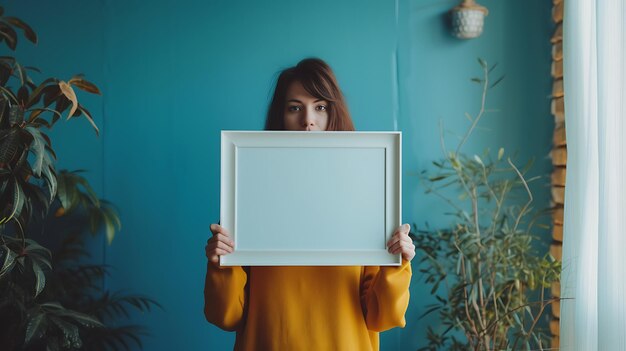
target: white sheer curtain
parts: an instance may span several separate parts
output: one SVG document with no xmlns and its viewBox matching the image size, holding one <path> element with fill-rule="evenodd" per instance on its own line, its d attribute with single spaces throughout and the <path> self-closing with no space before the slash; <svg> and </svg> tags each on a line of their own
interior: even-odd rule
<svg viewBox="0 0 626 351">
<path fill-rule="evenodd" d="M 567 146 L 568 150 L 564 221 L 562 297 L 573 299 L 561 301 L 561 350 L 592 351 L 615 351 L 626 350 L 626 44 L 626 0 L 565 0 L 564 27 L 564 86 Z"/>
</svg>

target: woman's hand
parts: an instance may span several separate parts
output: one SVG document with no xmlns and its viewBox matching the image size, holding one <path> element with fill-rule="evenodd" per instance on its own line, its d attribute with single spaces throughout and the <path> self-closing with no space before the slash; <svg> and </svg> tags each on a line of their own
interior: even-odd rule
<svg viewBox="0 0 626 351">
<path fill-rule="evenodd" d="M 217 224 L 211 224 L 210 229 L 213 235 L 211 238 L 207 240 L 207 244 L 205 247 L 206 255 L 209 260 L 214 263 L 218 263 L 219 259 L 219 256 L 225 255 L 234 252 L 234 243 L 230 237 L 229 231 Z"/>
<path fill-rule="evenodd" d="M 391 238 L 387 243 L 387 247 L 389 252 L 393 254 L 401 253 L 403 258 L 408 261 L 411 261 L 415 255 L 415 246 L 412 240 L 409 236 L 410 228 L 410 224 L 404 224 L 396 229 L 393 236 Z"/>
</svg>

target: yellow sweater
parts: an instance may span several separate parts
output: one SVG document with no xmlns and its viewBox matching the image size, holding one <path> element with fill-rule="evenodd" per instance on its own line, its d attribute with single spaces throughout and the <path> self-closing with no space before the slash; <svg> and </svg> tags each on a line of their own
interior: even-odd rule
<svg viewBox="0 0 626 351">
<path fill-rule="evenodd" d="M 400 267 L 222 267 L 208 263 L 205 285 L 205 316 L 208 321 L 225 330 L 236 331 L 235 350 L 359 350 L 379 350 L 378 332 L 398 326 L 405 327 L 404 315 L 409 301 L 409 287 L 411 276 L 410 262 L 404 261 Z"/>
</svg>

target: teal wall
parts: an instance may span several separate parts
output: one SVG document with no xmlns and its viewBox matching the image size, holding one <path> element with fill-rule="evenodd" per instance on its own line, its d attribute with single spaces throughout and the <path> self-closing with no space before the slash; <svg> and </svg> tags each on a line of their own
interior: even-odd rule
<svg viewBox="0 0 626 351">
<path fill-rule="evenodd" d="M 226 350 L 232 348 L 234 336 L 208 324 L 203 315 L 204 244 L 209 235 L 209 224 L 219 219 L 219 133 L 221 129 L 261 130 L 276 73 L 306 56 L 318 56 L 329 62 L 336 72 L 359 130 L 401 130 L 403 134 L 403 221 L 445 225 L 444 208 L 435 198 L 425 196 L 414 175 L 440 156 L 438 125 L 440 119 L 449 130 L 460 134 L 468 124 L 462 113 L 478 111 L 480 91 L 468 78 L 481 74 L 476 57 L 499 63 L 498 71 L 508 77 L 489 97 L 489 106 L 500 111 L 488 115 L 465 151 L 479 153 L 485 147 L 518 150 L 520 162 L 534 156 L 537 160 L 533 174 L 548 175 L 550 171 L 549 153 L 553 125 L 549 109 L 550 71 L 551 1 L 539 0 L 518 1 L 486 0 L 480 2 L 490 9 L 483 37 L 463 42 L 450 37 L 445 19 L 447 11 L 458 2 L 437 0 L 355 1 L 184 1 L 95 1 L 63 0 L 52 2 L 29 0 L 7 4 L 7 11 L 31 23 L 41 37 L 37 48 L 21 42 L 18 55 L 28 64 L 39 66 L 48 74 L 62 77 L 82 71 L 102 88 L 105 97 L 86 100 L 103 131 L 99 139 L 93 136 L 86 121 L 64 122 L 55 133 L 61 167 L 89 169 L 89 178 L 102 195 L 116 204 L 121 212 L 124 227 L 111 246 L 94 245 L 94 255 L 115 268 L 105 283 L 108 288 L 147 293 L 163 304 L 166 310 L 133 317 L 150 328 L 152 336 L 145 339 L 145 350 Z M 382 350 L 412 350 L 424 344 L 425 326 L 433 319 L 417 319 L 431 299 L 417 272 L 411 285 L 412 298 L 407 317 L 407 327 L 382 334 Z M 536 189 L 537 207 L 549 207 L 549 188 L 542 186 Z"/>
<path fill-rule="evenodd" d="M 106 90 L 106 80 L 104 74 L 104 38 L 105 18 L 102 14 L 103 4 L 97 1 L 38 1 L 34 0 L 16 1 L 2 1 L 1 6 L 5 7 L 5 16 L 15 16 L 22 19 L 32 26 L 38 36 L 38 42 L 35 46 L 19 33 L 17 51 L 9 53 L 2 42 L 3 54 L 15 56 L 24 66 L 34 66 L 40 69 L 41 73 L 33 72 L 28 73 L 37 84 L 49 77 L 55 77 L 67 81 L 75 74 L 84 73 L 87 79 L 96 83 L 101 90 Z M 84 174 L 97 193 L 104 194 L 103 135 L 104 129 L 104 101 L 101 96 L 79 93 L 79 100 L 91 113 L 101 132 L 98 138 L 87 120 L 83 118 L 66 121 L 64 116 L 49 133 L 58 158 L 57 169 L 86 170 Z M 100 236 L 93 239 L 85 238 L 94 261 L 100 262 L 104 259 L 106 249 Z"/>
</svg>

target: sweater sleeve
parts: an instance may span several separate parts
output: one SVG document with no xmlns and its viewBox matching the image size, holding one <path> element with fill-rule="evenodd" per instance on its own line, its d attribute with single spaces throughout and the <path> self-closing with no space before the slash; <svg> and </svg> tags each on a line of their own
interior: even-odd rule
<svg viewBox="0 0 626 351">
<path fill-rule="evenodd" d="M 204 311 L 206 320 L 224 330 L 233 331 L 237 329 L 244 317 L 244 310 L 246 298 L 245 288 L 247 280 L 247 274 L 241 266 L 221 267 L 215 263 L 208 262 L 205 281 L 204 296 L 205 300 Z"/>
<path fill-rule="evenodd" d="M 386 267 L 370 266 L 364 267 L 361 285 L 361 302 L 367 326 L 370 331 L 381 332 L 396 327 L 404 327 L 406 323 L 405 316 L 409 301 L 409 287 L 412 273 L 411 266 L 409 261 L 403 260 L 402 265 L 398 267 Z"/>
</svg>

